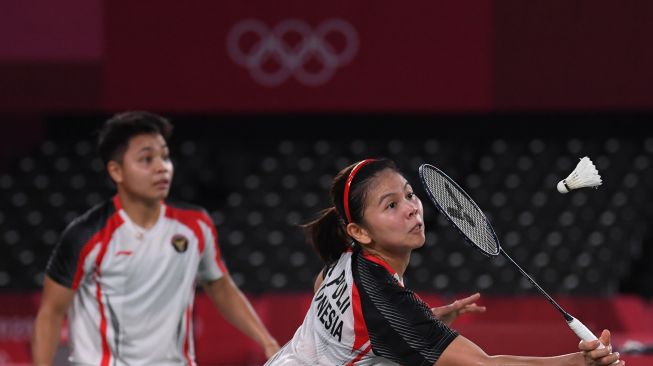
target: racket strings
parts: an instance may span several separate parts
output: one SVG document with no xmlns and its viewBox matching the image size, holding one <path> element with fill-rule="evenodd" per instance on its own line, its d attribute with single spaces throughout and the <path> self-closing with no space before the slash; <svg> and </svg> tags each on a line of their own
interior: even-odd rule
<svg viewBox="0 0 653 366">
<path fill-rule="evenodd" d="M 488 255 L 497 255 L 499 252 L 499 246 L 495 235 L 485 216 L 472 200 L 449 178 L 443 173 L 431 166 L 425 165 L 421 171 L 421 175 L 425 188 L 442 213 L 468 238 L 471 243 Z"/>
<path fill-rule="evenodd" d="M 478 206 L 474 202 L 451 178 L 433 166 L 426 164 L 420 166 L 419 173 L 423 184 L 430 198 L 437 207 L 468 241 L 478 249 L 489 255 L 498 255 L 500 251 L 499 243 L 489 222 Z M 575 334 L 584 340 L 597 340 L 596 336 L 583 324 L 568 313 L 542 288 L 537 284 L 535 280 L 516 263 L 505 251 L 501 252 L 538 291 L 561 313 Z"/>
</svg>

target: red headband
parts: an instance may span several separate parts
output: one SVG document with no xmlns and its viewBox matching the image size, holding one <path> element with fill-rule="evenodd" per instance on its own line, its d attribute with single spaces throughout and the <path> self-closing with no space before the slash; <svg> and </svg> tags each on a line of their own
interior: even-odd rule
<svg viewBox="0 0 653 366">
<path fill-rule="evenodd" d="M 345 184 L 343 198 L 343 203 L 345 214 L 347 219 L 347 223 L 351 223 L 351 217 L 349 207 L 349 195 L 350 187 L 354 178 L 357 173 L 363 166 L 372 162 L 376 161 L 376 159 L 366 159 L 361 161 L 354 166 L 351 171 Z"/>
</svg>

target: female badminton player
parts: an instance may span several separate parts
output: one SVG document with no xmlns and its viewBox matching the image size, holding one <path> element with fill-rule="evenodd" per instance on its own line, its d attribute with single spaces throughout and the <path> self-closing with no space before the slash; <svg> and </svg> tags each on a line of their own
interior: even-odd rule
<svg viewBox="0 0 653 366">
<path fill-rule="evenodd" d="M 306 317 L 294 336 L 266 365 L 434 365 L 441 366 L 486 365 L 607 365 L 611 364 L 624 365 L 619 359 L 619 354 L 611 352 L 609 331 L 604 330 L 599 340 L 608 347 L 598 349 L 599 341 L 580 342 L 579 352 L 549 357 L 532 357 L 507 355 L 489 356 L 478 346 L 448 326 L 458 312 L 434 311 L 413 292 L 403 285 L 403 276 L 409 262 L 411 251 L 421 247 L 425 241 L 425 234 L 422 204 L 410 185 L 391 160 L 367 159 L 344 169 L 333 179 L 331 193 L 332 207 L 323 211 L 317 219 L 305 226 L 307 237 L 326 264 L 316 280 L 316 290 Z M 468 311 L 475 306 L 467 302 Z"/>
</svg>

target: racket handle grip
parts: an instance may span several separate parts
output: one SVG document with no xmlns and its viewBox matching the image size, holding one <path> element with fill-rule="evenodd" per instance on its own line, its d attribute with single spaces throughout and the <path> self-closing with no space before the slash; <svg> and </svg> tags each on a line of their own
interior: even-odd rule
<svg viewBox="0 0 653 366">
<path fill-rule="evenodd" d="M 581 340 L 586 341 L 590 341 L 599 339 L 582 323 L 582 322 L 575 318 L 571 318 L 573 319 L 567 323 L 572 330 Z M 606 348 L 601 342 L 600 342 L 598 349 Z"/>
</svg>

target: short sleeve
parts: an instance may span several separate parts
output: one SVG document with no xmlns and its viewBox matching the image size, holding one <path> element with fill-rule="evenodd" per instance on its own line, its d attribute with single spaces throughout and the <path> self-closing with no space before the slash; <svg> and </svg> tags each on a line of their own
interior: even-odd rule
<svg viewBox="0 0 653 366">
<path fill-rule="evenodd" d="M 227 273 L 227 269 L 222 259 L 219 247 L 217 230 L 208 216 L 205 213 L 200 221 L 200 225 L 205 242 L 204 249 L 200 261 L 198 273 L 198 280 L 203 281 L 211 281 L 216 280 L 222 277 Z"/>
<path fill-rule="evenodd" d="M 355 282 L 359 292 L 363 315 L 374 354 L 406 366 L 419 365 L 433 365 L 438 359 L 442 353 L 458 334 L 433 316 L 428 306 L 410 290 L 400 286 L 398 282 L 386 269 L 357 255 L 356 261 L 352 267 Z"/>
<path fill-rule="evenodd" d="M 51 254 L 46 268 L 46 272 L 49 277 L 58 283 L 69 288 L 73 288 L 73 283 L 78 262 L 83 244 L 76 233 L 76 228 L 71 224 L 63 233 Z"/>
<path fill-rule="evenodd" d="M 62 285 L 71 288 L 76 289 L 82 277 L 86 272 L 83 267 L 84 262 L 98 240 L 95 236 L 104 233 L 108 235 L 120 225 L 120 221 L 117 217 L 112 201 L 106 201 L 105 203 L 97 205 L 76 219 L 64 230 L 49 259 L 46 269 L 46 274 L 52 279 Z"/>
</svg>

